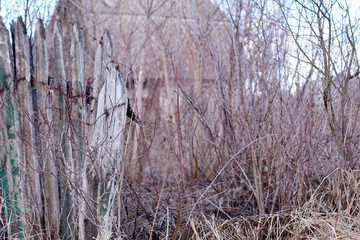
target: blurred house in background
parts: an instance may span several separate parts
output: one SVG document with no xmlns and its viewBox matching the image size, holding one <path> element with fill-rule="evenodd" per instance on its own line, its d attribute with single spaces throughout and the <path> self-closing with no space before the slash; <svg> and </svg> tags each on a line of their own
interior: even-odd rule
<svg viewBox="0 0 360 240">
<path fill-rule="evenodd" d="M 119 64 L 120 71 L 127 80 L 130 99 L 135 110 L 140 116 L 145 125 L 149 126 L 150 135 L 156 121 L 160 129 L 159 136 L 155 136 L 155 142 L 153 146 L 158 147 L 160 158 L 163 153 L 164 135 L 168 141 L 175 141 L 177 137 L 176 123 L 177 105 L 177 92 L 181 95 L 179 101 L 181 116 L 181 137 L 190 150 L 183 156 L 192 163 L 192 177 L 199 178 L 199 173 L 195 170 L 205 158 L 207 166 L 211 166 L 210 162 L 215 162 L 208 150 L 208 140 L 214 141 L 215 135 L 221 134 L 221 114 L 216 104 L 219 88 L 231 89 L 230 73 L 232 57 L 232 25 L 229 18 L 220 9 L 216 4 L 208 0 L 183 0 L 179 1 L 165 0 L 135 0 L 131 1 L 123 0 L 110 0 L 96 1 L 92 0 L 76 1 L 63 0 L 58 3 L 53 19 L 61 22 L 63 32 L 69 32 L 72 23 L 80 23 L 84 40 L 86 75 L 87 81 L 91 86 L 93 78 L 93 61 L 97 46 L 105 29 L 109 29 L 112 38 L 114 51 L 113 61 Z M 134 138 L 134 148 L 131 158 L 136 160 L 138 147 Z M 64 48 L 70 50 L 70 41 L 65 33 L 63 41 L 68 44 Z M 225 78 L 228 85 L 223 85 Z M 210 129 L 218 129 L 212 133 Z M 162 156 L 168 160 L 170 156 Z M 143 169 L 141 162 L 139 169 Z"/>
</svg>

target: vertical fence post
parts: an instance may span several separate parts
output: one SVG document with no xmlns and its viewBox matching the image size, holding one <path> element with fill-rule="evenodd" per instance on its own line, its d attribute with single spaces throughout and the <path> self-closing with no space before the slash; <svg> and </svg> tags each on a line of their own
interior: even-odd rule
<svg viewBox="0 0 360 240">
<path fill-rule="evenodd" d="M 94 125 L 95 130 L 91 142 L 91 146 L 97 150 L 96 159 L 96 168 L 99 169 L 99 193 L 97 201 L 100 208 L 100 228 L 99 235 L 103 238 L 107 239 L 111 237 L 111 229 L 113 218 L 115 198 L 118 185 L 120 181 L 120 168 L 122 160 L 123 142 L 123 134 L 125 130 L 125 126 L 127 103 L 127 96 L 125 83 L 116 67 L 113 63 L 109 63 L 103 71 L 104 76 L 106 76 L 105 82 L 98 95 L 97 102 L 96 121 Z"/>
<path fill-rule="evenodd" d="M 97 119 L 97 110 L 99 102 L 99 97 L 100 91 L 104 85 L 108 71 L 104 71 L 109 65 L 112 60 L 113 52 L 113 45 L 112 40 L 110 34 L 108 30 L 105 30 L 101 39 L 98 45 L 95 57 L 94 70 L 93 99 L 92 97 L 90 104 L 91 113 L 89 116 L 90 122 L 92 125 L 90 137 L 91 144 L 94 144 L 95 140 L 94 132 L 96 127 L 100 125 L 96 125 Z M 101 170 L 99 164 L 95 164 L 92 169 L 90 182 L 93 184 L 93 191 L 90 195 L 95 199 L 97 203 L 101 203 L 101 193 L 102 195 L 101 186 L 102 188 L 101 182 L 103 179 L 101 176 Z M 101 208 L 102 204 L 97 204 L 96 209 L 96 213 L 97 219 L 101 219 Z M 98 150 L 95 145 L 93 149 L 93 154 L 91 155 L 93 160 L 97 159 L 97 154 Z M 101 231 L 99 231 L 99 236 L 101 236 Z"/>
<path fill-rule="evenodd" d="M 79 239 L 85 239 L 85 227 L 86 203 L 85 197 L 88 195 L 85 157 L 86 147 L 86 138 L 88 135 L 86 120 L 87 113 L 87 109 L 85 96 L 86 86 L 84 75 L 84 60 L 82 42 L 80 31 L 77 25 L 74 23 L 70 54 L 72 62 L 71 66 L 72 68 L 72 87 L 71 91 L 72 111 L 72 120 L 71 118 L 72 126 L 72 139 L 75 170 L 77 174 L 80 190 L 77 199 L 79 206 L 78 213 Z"/>
<path fill-rule="evenodd" d="M 7 237 L 20 237 L 20 233 L 24 227 L 24 223 L 22 219 L 24 211 L 22 203 L 22 188 L 19 188 L 21 179 L 19 169 L 20 144 L 16 137 L 18 123 L 15 123 L 15 117 L 16 111 L 14 93 L 15 88 L 12 50 L 11 48 L 9 32 L 0 18 L 0 120 L 0 183 L 1 191 L 0 195 L 3 200 L 2 204 L 5 204 L 5 212 L 7 228 Z"/>
<path fill-rule="evenodd" d="M 122 157 L 127 105 L 127 94 L 124 80 L 120 76 L 118 68 L 112 61 L 112 43 L 110 33 L 106 30 L 97 51 L 95 62 L 93 93 L 88 102 L 91 110 L 87 110 L 86 87 L 84 72 L 84 60 L 81 35 L 78 27 L 74 24 L 70 51 L 71 63 L 71 82 L 66 80 L 62 41 L 59 25 L 55 22 L 53 48 L 54 52 L 51 73 L 49 75 L 49 67 L 46 37 L 43 23 L 40 19 L 36 26 L 34 48 L 34 62 L 32 66 L 32 52 L 24 23 L 20 17 L 11 27 L 13 46 L 11 50 L 9 33 L 0 19 L 0 117 L 6 121 L 0 122 L 0 175 L 1 199 L 5 199 L 6 220 L 8 225 L 7 233 L 10 238 L 30 238 L 35 235 L 41 238 L 69 238 L 90 239 L 87 237 L 109 238 L 112 234 L 116 197 L 120 180 L 120 169 Z M 97 233 L 86 229 L 87 225 L 97 229 Z M 89 219 L 93 224 L 86 225 Z"/>
<path fill-rule="evenodd" d="M 92 141 L 95 128 L 94 125 L 96 121 L 97 100 L 100 90 L 103 86 L 106 79 L 105 72 L 104 70 L 111 61 L 113 52 L 112 46 L 112 42 L 109 31 L 105 30 L 103 35 L 96 51 L 94 69 L 94 79 L 92 87 L 89 90 L 90 93 L 87 100 L 89 107 L 87 118 L 90 127 L 89 132 L 88 139 L 91 144 Z M 84 188 L 88 188 L 88 195 L 93 199 L 96 204 L 92 203 L 87 204 L 91 213 L 87 216 L 91 218 L 91 221 L 87 221 L 85 228 L 87 229 L 86 233 L 87 237 L 96 237 L 97 235 L 101 236 L 101 231 L 96 231 L 98 230 L 94 223 L 98 224 L 101 217 L 100 209 L 101 207 L 100 201 L 101 195 L 99 184 L 101 180 L 99 173 L 100 169 L 98 164 L 91 164 L 97 160 L 97 148 L 90 148 L 89 154 L 86 156 L 85 161 L 84 173 L 86 173 L 86 179 L 84 175 L 83 187 Z"/>
<path fill-rule="evenodd" d="M 53 91 L 50 87 L 50 84 L 48 70 L 48 60 L 46 36 L 45 30 L 43 25 L 43 21 L 39 19 L 36 26 L 35 35 L 35 60 L 34 62 L 36 71 L 35 84 L 37 88 L 38 112 L 38 118 L 40 141 L 40 164 L 43 170 L 42 182 L 43 194 L 45 206 L 45 223 L 47 235 L 48 238 L 59 238 L 58 234 L 60 225 L 59 217 L 60 215 L 60 209 L 57 174 L 56 162 L 57 162 L 54 144 L 54 128 L 59 127 L 53 124 L 52 109 L 52 100 Z M 51 233 L 55 234 L 52 237 Z"/>
<path fill-rule="evenodd" d="M 14 49 L 15 83 L 15 91 L 14 93 L 17 99 L 17 103 L 16 108 L 18 112 L 20 125 L 18 135 L 21 140 L 22 150 L 19 159 L 20 163 L 20 175 L 22 179 L 20 186 L 23 197 L 22 201 L 23 207 L 27 209 L 27 213 L 25 213 L 25 219 L 26 223 L 24 231 L 25 237 L 30 234 L 33 228 L 37 229 L 42 228 L 41 220 L 43 215 L 42 206 L 42 201 L 39 171 L 39 163 L 38 154 L 36 147 L 35 127 L 36 125 L 34 113 L 34 98 L 36 98 L 36 93 L 33 88 L 30 49 L 30 42 L 26 32 L 25 25 L 20 17 L 16 23 L 12 23 L 11 27 Z"/>
<path fill-rule="evenodd" d="M 49 109 L 52 120 L 52 131 L 54 142 L 55 146 L 56 158 L 60 161 L 58 167 L 61 171 L 61 175 L 59 174 L 60 193 L 61 203 L 60 201 L 62 239 L 66 239 L 74 234 L 73 228 L 74 228 L 72 212 L 75 208 L 75 204 L 72 200 L 73 192 L 74 175 L 73 160 L 71 152 L 69 128 L 70 106 L 67 96 L 67 83 L 63 52 L 63 44 L 61 32 L 58 22 L 55 22 L 53 42 L 53 52 L 54 56 L 53 63 L 53 69 L 54 79 L 50 79 L 50 87 L 54 94 L 52 96 L 51 101 L 52 107 Z"/>
</svg>

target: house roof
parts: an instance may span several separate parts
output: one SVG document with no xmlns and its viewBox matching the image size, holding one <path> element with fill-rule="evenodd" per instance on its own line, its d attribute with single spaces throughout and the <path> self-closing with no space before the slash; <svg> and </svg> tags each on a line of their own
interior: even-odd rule
<svg viewBox="0 0 360 240">
<path fill-rule="evenodd" d="M 125 0 L 104 0 L 100 1 L 84 0 L 83 7 L 77 5 L 72 1 L 60 1 L 54 16 L 55 19 L 68 23 L 78 21 L 82 27 L 86 50 L 89 56 L 87 67 L 91 65 L 97 42 L 103 33 L 104 29 L 109 29 L 111 34 L 114 48 L 114 60 L 122 65 L 124 74 L 132 74 L 137 77 L 141 69 L 145 78 L 156 78 L 175 77 L 175 71 L 172 66 L 175 60 L 178 66 L 177 74 L 185 78 L 216 78 L 214 71 L 215 65 L 226 68 L 225 64 L 228 57 L 225 53 L 229 53 L 228 49 L 231 45 L 231 24 L 225 13 L 220 10 L 217 5 L 208 0 L 183 0 L 179 1 L 163 0 L 135 0 L 131 1 Z"/>
</svg>

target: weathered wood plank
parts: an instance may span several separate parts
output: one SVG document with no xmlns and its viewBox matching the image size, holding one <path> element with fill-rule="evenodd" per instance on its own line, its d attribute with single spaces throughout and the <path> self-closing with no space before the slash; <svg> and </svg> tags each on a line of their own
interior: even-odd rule
<svg viewBox="0 0 360 240">
<path fill-rule="evenodd" d="M 105 30 L 100 42 L 98 45 L 95 57 L 94 72 L 93 95 L 94 98 L 91 102 L 91 110 L 92 116 L 90 121 L 92 124 L 95 119 L 96 113 L 96 105 L 99 93 L 105 81 L 107 72 L 109 72 L 104 69 L 111 63 L 113 55 L 113 45 L 109 30 Z"/>
<path fill-rule="evenodd" d="M 117 68 L 112 61 L 112 42 L 109 32 L 105 31 L 96 55 L 94 74 L 93 96 L 95 100 L 90 100 L 90 111 L 88 111 L 86 101 L 86 82 L 84 76 L 84 59 L 81 35 L 78 27 L 74 24 L 70 51 L 71 67 L 71 82 L 67 81 L 65 72 L 61 33 L 57 22 L 54 26 L 54 48 L 53 67 L 50 74 L 45 30 L 41 19 L 37 24 L 35 33 L 34 66 L 31 65 L 32 57 L 30 50 L 30 42 L 21 18 L 17 22 L 12 24 L 11 29 L 14 46 L 14 65 L 11 61 L 9 34 L 0 20 L 0 117 L 7 120 L 0 123 L 0 163 L 6 164 L 6 171 L 0 170 L 0 176 L 7 176 L 0 179 L 1 188 L 6 188 L 6 196 L 13 201 L 6 204 L 9 209 L 7 219 L 15 219 L 7 230 L 19 238 L 28 238 L 36 234 L 40 238 L 45 237 L 41 231 L 45 230 L 48 238 L 64 238 L 75 237 L 81 239 L 88 239 L 96 236 L 96 231 L 90 235 L 86 232 L 87 225 L 95 229 L 99 223 L 98 235 L 101 239 L 109 237 L 112 229 L 116 189 L 119 179 L 122 156 L 127 104 L 126 86 Z M 92 222 L 96 224 L 85 225 L 85 222 Z"/>
<path fill-rule="evenodd" d="M 73 128 L 74 146 L 76 150 L 74 155 L 74 159 L 79 169 L 82 167 L 84 148 L 84 138 L 86 134 L 87 129 L 85 116 L 87 116 L 86 112 L 87 112 L 85 99 L 85 95 L 86 85 L 84 75 L 84 59 L 82 42 L 82 38 L 79 30 L 76 23 L 73 28 L 73 33 L 70 53 L 72 62 L 72 81 L 71 85 L 72 87 L 70 91 L 72 104 L 72 118 Z"/>
<path fill-rule="evenodd" d="M 38 113 L 39 117 L 38 119 L 40 140 L 40 165 L 44 171 L 43 173 L 42 182 L 44 191 L 43 193 L 45 204 L 46 217 L 45 222 L 48 239 L 52 237 L 59 238 L 58 234 L 60 227 L 60 222 L 59 218 L 60 214 L 60 205 L 59 198 L 56 162 L 57 162 L 54 139 L 54 129 L 59 126 L 52 124 L 52 98 L 53 92 L 50 88 L 48 68 L 48 58 L 46 36 L 43 20 L 39 19 L 36 26 L 35 35 L 35 66 L 36 72 L 35 85 L 37 88 Z"/>
<path fill-rule="evenodd" d="M 75 166 L 75 170 L 81 187 L 81 191 L 82 195 L 77 197 L 79 208 L 78 212 L 79 236 L 80 239 L 86 239 L 85 228 L 86 204 L 85 196 L 88 196 L 88 184 L 87 179 L 85 158 L 86 146 L 87 143 L 86 138 L 88 135 L 88 127 L 86 123 L 87 109 L 85 96 L 86 86 L 84 75 L 84 59 L 82 41 L 81 33 L 77 25 L 74 23 L 70 53 L 72 62 L 72 87 L 71 91 L 72 109 L 72 139 L 73 157 Z"/>
<path fill-rule="evenodd" d="M 38 156 L 36 152 L 35 144 L 36 142 L 34 122 L 33 91 L 31 84 L 30 42 L 26 33 L 26 29 L 21 17 L 20 17 L 16 23 L 12 23 L 11 28 L 14 47 L 15 71 L 15 94 L 17 101 L 16 110 L 19 116 L 18 121 L 20 124 L 18 135 L 21 141 L 22 150 L 19 158 L 20 174 L 24 176 L 20 184 L 23 200 L 22 204 L 29 204 L 34 207 L 31 211 L 27 205 L 27 209 L 28 210 L 25 220 L 34 222 L 33 226 L 25 224 L 24 235 L 29 235 L 33 227 L 41 227 L 41 222 L 37 221 L 42 218 L 43 213 L 40 181 Z M 33 215 L 32 210 L 37 214 Z M 25 211 L 25 205 L 23 205 L 24 209 Z"/>
<path fill-rule="evenodd" d="M 106 65 L 110 63 L 113 54 L 112 43 L 109 31 L 105 30 L 100 42 L 99 42 L 95 58 L 94 75 L 94 80 L 92 85 L 90 98 L 88 99 L 89 105 L 89 109 L 87 119 L 90 127 L 89 131 L 88 140 L 92 143 L 94 130 L 94 124 L 96 120 L 97 102 L 99 93 L 106 79 L 105 74 L 108 74 L 108 71 L 105 71 Z M 97 149 L 91 149 L 85 159 L 85 165 L 83 173 L 83 189 L 88 189 L 88 194 L 92 199 L 92 203 L 88 203 L 88 207 L 91 209 L 92 215 L 98 219 L 101 219 L 100 208 L 100 204 L 93 204 L 100 202 L 102 192 L 100 191 L 99 182 L 103 181 L 99 175 L 100 170 L 98 164 L 91 164 L 96 161 L 97 155 L 96 156 Z M 87 238 L 94 238 L 98 235 L 97 226 L 91 223 L 95 221 L 88 221 L 85 227 L 86 230 L 90 230 L 85 233 Z"/>
<path fill-rule="evenodd" d="M 93 94 L 95 97 L 91 105 L 92 110 L 89 118 L 91 123 L 94 123 L 91 129 L 90 142 L 93 151 L 89 177 L 92 184 L 92 189 L 97 189 L 97 192 L 92 192 L 90 196 L 96 196 L 97 208 L 97 217 L 100 222 L 100 227 L 98 234 L 98 239 L 107 239 L 111 234 L 112 219 L 111 216 L 113 208 L 116 185 L 120 171 L 120 167 L 122 152 L 122 135 L 125 128 L 125 118 L 127 103 L 126 89 L 124 82 L 115 66 L 111 60 L 113 51 L 111 38 L 109 32 L 105 31 L 101 41 L 98 47 L 95 59 Z"/>
<path fill-rule="evenodd" d="M 114 199 L 117 183 L 120 173 L 120 168 L 122 160 L 123 140 L 123 135 L 125 128 L 127 101 L 127 95 L 124 80 L 120 77 L 120 73 L 112 62 L 104 71 L 108 71 L 106 80 L 99 94 L 97 106 L 97 114 L 94 133 L 91 145 L 98 150 L 96 160 L 97 167 L 100 171 L 100 182 L 103 183 L 99 186 L 101 198 L 99 200 L 100 211 L 101 229 L 98 234 L 106 238 L 111 232 Z"/>
<path fill-rule="evenodd" d="M 94 72 L 94 76 L 93 91 L 90 110 L 89 121 L 92 125 L 90 132 L 90 142 L 92 145 L 95 141 L 95 137 L 94 132 L 97 127 L 100 127 L 99 132 L 104 131 L 103 124 L 96 124 L 97 111 L 99 100 L 102 104 L 104 101 L 104 92 L 100 96 L 100 90 L 105 91 L 104 83 L 110 71 L 106 71 L 106 67 L 110 65 L 112 59 L 113 53 L 113 49 L 112 40 L 109 31 L 105 30 L 100 42 L 99 42 L 97 50 L 95 57 Z M 92 186 L 90 195 L 95 199 L 98 204 L 95 206 L 97 219 L 102 219 L 104 214 L 102 208 L 102 199 L 104 191 L 104 186 L 98 184 L 104 181 L 103 173 L 102 175 L 101 170 L 101 165 L 97 163 L 97 156 L 98 150 L 95 146 L 91 155 L 92 160 L 90 161 L 96 163 L 89 166 L 89 182 Z M 101 239 L 102 232 L 100 230 L 98 233 Z"/>
<path fill-rule="evenodd" d="M 14 186 L 18 186 L 21 180 L 19 172 L 18 160 L 20 151 L 20 146 L 15 137 L 16 131 L 15 118 L 14 99 L 13 95 L 14 89 L 14 72 L 12 59 L 12 55 L 9 32 L 0 18 L 0 120 L 0 165 L 3 166 L 0 171 L 0 186 L 2 190 L 1 197 L 6 200 L 5 205 L 5 210 L 8 234 L 14 236 L 18 236 L 23 226 L 23 222 L 20 220 L 24 211 L 20 202 L 21 201 L 20 194 L 21 189 Z"/>
<path fill-rule="evenodd" d="M 67 93 L 66 87 L 67 83 L 63 52 L 63 45 L 61 29 L 57 21 L 54 28 L 53 48 L 54 54 L 53 67 L 54 79 L 50 79 L 50 88 L 54 94 L 50 96 L 52 106 L 49 110 L 51 118 L 51 127 L 55 145 L 55 149 L 59 163 L 59 167 L 63 173 L 60 177 L 61 213 L 61 228 L 62 232 L 61 238 L 66 239 L 71 236 L 74 227 L 72 213 L 72 209 L 76 209 L 75 207 L 76 203 L 72 200 L 74 195 L 74 190 L 71 186 L 75 180 L 73 158 L 71 152 L 71 141 L 68 122 L 71 117 L 71 111 L 70 113 L 71 105 Z M 60 146 L 55 144 L 60 144 Z"/>
</svg>

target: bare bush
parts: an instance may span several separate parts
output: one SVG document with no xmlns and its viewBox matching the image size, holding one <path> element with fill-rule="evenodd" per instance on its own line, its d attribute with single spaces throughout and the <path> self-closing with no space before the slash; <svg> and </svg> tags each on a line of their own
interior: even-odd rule
<svg viewBox="0 0 360 240">
<path fill-rule="evenodd" d="M 69 141 L 62 146 L 72 148 L 74 159 L 62 155 L 57 158 L 68 162 L 68 167 L 58 169 L 58 185 L 71 187 L 61 198 L 74 200 L 71 208 L 61 205 L 62 211 L 75 212 L 67 236 L 96 236 L 100 238 L 121 237 L 128 239 L 243 239 L 356 238 L 359 231 L 359 190 L 359 136 L 358 132 L 359 102 L 358 82 L 359 66 L 357 54 L 358 38 L 358 24 L 351 19 L 347 6 L 337 1 L 262 1 L 230 0 L 213 2 L 204 0 L 90 1 L 63 1 L 58 4 L 48 31 L 54 31 L 56 20 L 62 24 L 64 54 L 72 52 L 71 33 L 73 24 L 77 23 L 83 39 L 85 71 L 82 77 L 88 89 L 98 93 L 102 80 L 97 71 L 114 63 L 125 80 L 131 105 L 146 127 L 140 127 L 129 121 L 126 125 L 123 161 L 112 170 L 96 157 L 105 143 L 99 142 L 94 149 L 87 137 L 100 130 L 91 130 L 97 120 L 94 106 L 99 98 L 89 99 L 87 106 L 89 117 L 79 116 L 71 123 L 82 129 L 81 134 L 67 132 Z M 98 203 L 103 189 L 115 201 L 110 211 Z M 112 54 L 98 48 L 107 42 L 103 29 L 109 29 L 114 50 Z M 56 51 L 49 46 L 50 74 L 60 74 L 56 67 Z M 71 59 L 65 59 L 65 69 L 76 69 Z M 80 170 L 74 158 L 83 160 L 86 166 Z M 62 79 L 72 77 L 73 71 L 62 72 Z M 103 62 L 99 66 L 93 59 L 102 55 Z M 109 217 L 106 225 L 101 224 L 103 214 Z M 107 152 L 110 158 L 119 153 Z M 66 224 L 66 216 L 62 215 L 62 224 Z M 107 176 L 116 176 L 111 182 Z M 70 106 L 73 100 L 65 99 Z"/>
</svg>

